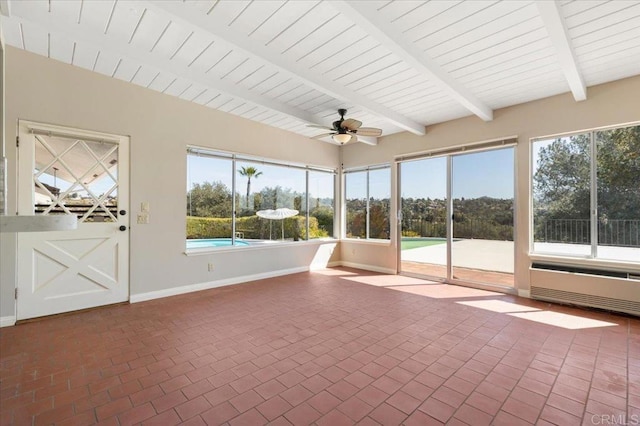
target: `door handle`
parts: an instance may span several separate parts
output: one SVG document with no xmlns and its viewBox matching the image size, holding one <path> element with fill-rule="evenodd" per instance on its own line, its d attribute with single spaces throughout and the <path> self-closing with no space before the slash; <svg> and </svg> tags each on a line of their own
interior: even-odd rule
<svg viewBox="0 0 640 426">
<path fill-rule="evenodd" d="M 119 228 L 120 231 L 126 231 L 127 229 L 128 228 L 124 225 L 121 225 Z"/>
<path fill-rule="evenodd" d="M 126 215 L 126 210 L 121 210 L 120 209 L 119 214 L 123 216 Z"/>
</svg>

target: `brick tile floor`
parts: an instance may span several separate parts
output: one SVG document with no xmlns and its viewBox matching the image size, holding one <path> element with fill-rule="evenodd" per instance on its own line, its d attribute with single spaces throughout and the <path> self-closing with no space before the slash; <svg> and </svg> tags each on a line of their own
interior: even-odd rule
<svg viewBox="0 0 640 426">
<path fill-rule="evenodd" d="M 342 268 L 297 274 L 136 304 L 113 306 L 35 321 L 0 330 L 0 425 L 62 424 L 87 425 L 95 423 L 121 425 L 223 424 L 236 425 L 278 424 L 361 425 L 498 424 L 614 424 L 640 423 L 640 319 L 549 304 L 516 297 L 411 279 L 409 285 L 401 284 L 404 278 Z"/>
</svg>

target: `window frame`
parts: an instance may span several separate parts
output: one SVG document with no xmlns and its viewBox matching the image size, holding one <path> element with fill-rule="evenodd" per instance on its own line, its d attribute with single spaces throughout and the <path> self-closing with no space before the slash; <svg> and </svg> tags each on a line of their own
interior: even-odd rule
<svg viewBox="0 0 640 426">
<path fill-rule="evenodd" d="M 640 121 L 590 128 L 535 137 L 530 139 L 529 148 L 529 249 L 529 257 L 533 260 L 543 260 L 548 259 L 552 261 L 571 260 L 576 264 L 587 265 L 593 264 L 630 265 L 640 265 L 640 261 L 635 262 L 624 259 L 615 259 L 598 257 L 599 234 L 598 229 L 599 212 L 598 205 L 598 151 L 596 137 L 597 132 L 621 129 L 640 126 Z M 534 143 L 543 141 L 569 137 L 579 135 L 588 135 L 589 139 L 589 200 L 590 210 L 589 214 L 590 226 L 589 254 L 569 253 L 557 251 L 535 251 L 535 241 L 534 176 L 535 163 L 537 159 L 534 155 Z"/>
<path fill-rule="evenodd" d="M 185 233 L 185 254 L 192 255 L 204 254 L 213 251 L 248 250 L 262 249 L 268 247 L 282 247 L 288 245 L 296 245 L 336 240 L 335 234 L 336 208 L 336 184 L 337 170 L 328 167 L 305 165 L 297 163 L 280 161 L 273 159 L 220 150 L 192 145 L 187 145 L 186 149 L 187 171 L 187 181 L 189 176 L 188 161 L 189 156 L 197 156 L 227 160 L 231 162 L 232 174 L 231 178 L 232 184 L 230 189 L 232 196 L 232 223 L 231 246 L 197 248 L 186 248 L 187 237 Z M 247 246 L 235 244 L 236 239 L 236 228 L 237 208 L 234 195 L 238 192 L 237 173 L 237 162 L 267 165 L 277 167 L 296 169 L 305 171 L 305 199 L 304 204 L 307 239 L 296 241 L 284 241 L 274 244 Z M 334 236 L 319 238 L 309 239 L 309 219 L 310 215 L 309 204 L 309 172 L 325 173 L 332 176 L 333 213 L 334 230 L 330 233 Z M 184 195 L 188 196 L 189 188 Z"/>
<path fill-rule="evenodd" d="M 343 180 L 341 201 L 343 206 L 342 227 L 341 238 L 351 242 L 356 241 L 364 241 L 382 243 L 390 243 L 391 239 L 391 201 L 394 194 L 391 194 L 392 186 L 391 179 L 389 181 L 389 209 L 388 213 L 389 221 L 389 238 L 385 239 L 381 238 L 370 238 L 370 172 L 373 171 L 388 169 L 391 178 L 392 173 L 390 162 L 362 167 L 352 168 L 343 170 Z M 351 237 L 347 237 L 347 175 L 354 173 L 361 173 L 366 171 L 366 193 L 365 234 L 365 238 Z"/>
</svg>

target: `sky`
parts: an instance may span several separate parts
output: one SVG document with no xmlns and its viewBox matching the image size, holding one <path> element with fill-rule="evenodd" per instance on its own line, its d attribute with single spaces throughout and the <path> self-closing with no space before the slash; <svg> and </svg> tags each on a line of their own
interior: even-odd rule
<svg viewBox="0 0 640 426">
<path fill-rule="evenodd" d="M 93 193 L 97 197 L 111 189 L 115 182 L 106 172 L 101 178 L 87 185 Z M 38 180 L 43 183 L 59 188 L 61 193 L 67 190 L 71 185 L 72 183 L 48 173 L 54 170 L 48 169 L 46 173 L 41 174 Z M 77 192 L 79 196 L 84 197 L 88 195 L 87 193 L 81 185 L 76 185 L 74 189 L 70 192 L 72 193 Z M 110 196 L 117 196 L 117 188 L 110 192 Z M 117 179 L 117 170 L 112 170 L 111 172 Z"/>
<path fill-rule="evenodd" d="M 497 198 L 509 199 L 514 197 L 514 148 L 498 149 L 467 154 L 453 155 L 452 160 L 453 177 L 452 182 L 452 198 L 475 198 L 486 196 Z M 401 163 L 401 193 L 403 198 L 423 198 L 442 199 L 446 198 L 446 157 L 429 158 Z"/>
<path fill-rule="evenodd" d="M 369 170 L 369 196 L 376 199 L 386 199 L 390 198 L 390 184 L 391 180 L 390 173 L 390 168 L 382 168 L 384 169 Z M 346 193 L 346 198 L 351 199 L 358 198 L 363 199 L 367 198 L 366 172 L 356 172 L 346 174 L 346 180 L 347 184 Z"/>
<path fill-rule="evenodd" d="M 251 179 L 251 193 L 258 192 L 267 187 L 274 187 L 278 185 L 284 188 L 289 188 L 300 193 L 305 193 L 305 171 L 300 169 L 237 161 L 237 170 L 251 166 L 255 167 L 262 175 Z M 231 190 L 232 184 L 232 165 L 230 160 L 205 157 L 201 157 L 190 155 L 188 159 L 188 173 L 187 184 L 189 188 L 195 183 L 221 181 Z M 311 171 L 310 176 L 309 189 L 311 197 L 326 198 L 333 198 L 333 174 Z M 236 180 L 237 190 L 242 194 L 246 193 L 247 178 L 237 173 Z"/>
<path fill-rule="evenodd" d="M 498 198 L 514 198 L 514 148 L 507 148 L 453 156 L 453 198 L 475 198 L 483 196 Z M 402 182 L 401 193 L 403 197 L 444 199 L 446 192 L 446 157 L 436 157 L 427 159 L 405 162 L 401 164 Z M 244 166 L 252 166 L 264 173 L 251 181 L 251 192 L 259 192 L 264 188 L 280 185 L 302 193 L 305 189 L 304 170 L 237 161 L 237 170 Z M 188 156 L 188 173 L 187 186 L 200 182 L 222 181 L 231 189 L 231 164 L 229 160 L 206 157 Z M 370 196 L 377 198 L 390 198 L 390 169 L 370 170 Z M 311 197 L 333 197 L 332 177 L 328 174 L 316 172 L 311 174 L 310 185 Z M 347 198 L 364 198 L 366 193 L 365 173 L 347 174 L 348 189 Z M 246 190 L 246 178 L 238 174 L 236 179 L 238 191 L 244 194 Z"/>
<path fill-rule="evenodd" d="M 513 148 L 508 148 L 453 156 L 453 198 L 475 198 L 483 196 L 498 198 L 513 198 L 514 173 L 513 160 Z M 406 198 L 429 198 L 444 199 L 446 192 L 446 157 L 431 158 L 405 162 L 401 164 L 402 196 Z M 301 193 L 305 191 L 305 170 L 237 161 L 237 170 L 244 166 L 253 166 L 263 174 L 251 181 L 251 192 L 258 192 L 266 187 L 283 186 Z M 221 181 L 231 188 L 231 164 L 229 160 L 206 157 L 188 156 L 188 168 L 187 185 L 207 181 Z M 370 171 L 370 196 L 380 199 L 390 197 L 390 168 Z M 329 198 L 333 196 L 333 175 L 319 172 L 311 172 L 309 186 L 311 197 Z M 347 175 L 347 182 L 351 178 L 347 198 L 366 198 L 365 172 Z M 92 185 L 92 189 L 99 195 L 114 183 L 109 179 L 104 179 Z M 236 179 L 238 191 L 243 195 L 246 190 L 246 178 L 238 174 Z M 534 148 L 534 158 L 537 158 L 537 151 L 549 143 L 535 143 Z M 45 174 L 40 180 L 53 185 L 53 177 Z M 69 186 L 59 178 L 57 184 L 64 189 Z"/>
</svg>

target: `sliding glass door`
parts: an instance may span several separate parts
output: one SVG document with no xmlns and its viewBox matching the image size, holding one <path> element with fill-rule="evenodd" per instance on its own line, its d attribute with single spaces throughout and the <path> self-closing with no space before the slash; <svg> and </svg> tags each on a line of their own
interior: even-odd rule
<svg viewBox="0 0 640 426">
<path fill-rule="evenodd" d="M 447 192 L 447 157 L 438 157 L 405 162 L 400 166 L 401 196 L 401 237 L 400 257 L 403 272 L 443 279 L 447 279 L 447 207 L 448 203 Z"/>
<path fill-rule="evenodd" d="M 510 146 L 473 152 L 456 151 L 439 157 L 420 158 L 401 162 L 399 166 L 399 189 L 401 210 L 399 256 L 401 273 L 454 282 L 464 282 L 508 286 L 514 286 L 514 148 Z"/>
<path fill-rule="evenodd" d="M 451 156 L 451 172 L 452 224 L 453 236 L 451 248 L 452 278 L 457 280 L 513 286 L 514 255 L 514 147 Z"/>
</svg>

